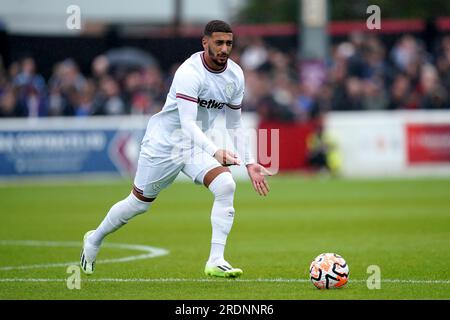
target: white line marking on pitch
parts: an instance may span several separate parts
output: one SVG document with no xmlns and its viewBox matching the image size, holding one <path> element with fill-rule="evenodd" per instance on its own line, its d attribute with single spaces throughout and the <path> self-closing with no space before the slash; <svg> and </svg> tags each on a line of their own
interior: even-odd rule
<svg viewBox="0 0 450 320">
<path fill-rule="evenodd" d="M 96 279 L 82 279 L 83 282 L 126 282 L 131 283 L 135 282 L 139 283 L 152 282 L 228 282 L 265 283 L 301 283 L 310 282 L 310 279 L 285 279 L 281 278 L 267 279 L 223 279 L 191 278 L 193 279 L 185 278 L 100 278 Z M 393 279 L 385 279 L 380 281 L 383 283 L 391 283 L 414 284 L 450 284 L 450 280 L 415 280 Z M 0 282 L 66 282 L 68 279 L 50 278 L 0 278 Z M 354 279 L 350 279 L 349 283 L 353 282 L 360 283 L 364 283 L 368 280 Z"/>
<path fill-rule="evenodd" d="M 311 281 L 307 279 L 285 279 L 281 278 L 263 279 L 235 279 L 231 280 L 223 279 L 211 279 L 203 278 L 199 279 L 193 278 L 192 279 L 186 278 L 100 278 L 96 279 L 84 279 L 81 281 L 90 282 L 228 282 L 232 281 L 252 283 L 262 282 L 269 283 L 303 283 Z M 105 243 L 102 247 L 110 248 L 136 250 L 146 252 L 145 254 L 129 256 L 120 258 L 99 260 L 97 263 L 113 263 L 133 261 L 152 258 L 169 254 L 169 250 L 143 245 Z M 0 245 L 30 246 L 43 247 L 77 247 L 81 248 L 82 243 L 69 241 L 64 242 L 48 241 L 24 240 L 0 240 Z M 76 262 L 54 263 L 17 266 L 8 266 L 0 267 L 0 271 L 11 270 L 18 270 L 40 268 L 60 267 L 71 265 L 76 265 L 80 262 Z M 393 279 L 381 279 L 381 283 L 430 284 L 450 284 L 450 280 L 415 280 Z M 0 282 L 66 282 L 68 279 L 48 278 L 0 278 Z M 366 282 L 366 280 L 354 279 L 350 279 L 349 282 Z"/>
<path fill-rule="evenodd" d="M 105 243 L 101 246 L 104 248 L 109 248 L 135 250 L 145 252 L 144 254 L 128 256 L 119 258 L 98 260 L 96 264 L 116 263 L 147 259 L 163 256 L 169 254 L 169 250 L 143 245 L 126 244 L 114 243 Z M 47 247 L 76 247 L 81 249 L 83 243 L 79 242 L 69 241 L 64 242 L 48 241 L 24 240 L 0 240 L 0 245 Z M 53 263 L 43 264 L 39 264 L 15 266 L 4 266 L 0 267 L 0 271 L 43 268 L 62 267 L 72 265 L 78 265 L 79 261 L 74 262 Z"/>
</svg>

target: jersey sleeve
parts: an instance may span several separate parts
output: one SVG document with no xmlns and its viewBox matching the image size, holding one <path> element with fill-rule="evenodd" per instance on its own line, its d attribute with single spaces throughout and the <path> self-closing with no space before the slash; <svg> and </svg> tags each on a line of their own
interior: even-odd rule
<svg viewBox="0 0 450 320">
<path fill-rule="evenodd" d="M 241 107 L 244 95 L 245 87 L 245 83 L 244 76 L 242 70 L 240 70 L 240 71 L 238 79 L 237 91 L 236 89 L 233 97 L 229 105 L 228 106 L 233 109 L 240 109 Z"/>
<path fill-rule="evenodd" d="M 173 80 L 176 93 L 177 106 L 179 115 L 181 128 L 185 136 L 187 136 L 190 140 L 208 153 L 213 156 L 217 152 L 218 148 L 203 132 L 197 124 L 196 122 L 198 110 L 198 97 L 201 87 L 201 80 L 197 72 L 192 68 L 182 68 L 177 71 Z"/>
<path fill-rule="evenodd" d="M 190 102 L 189 100 L 183 98 L 177 97 L 177 101 L 178 109 L 180 120 L 181 128 L 185 136 L 187 137 L 196 145 L 212 156 L 214 156 L 219 148 L 208 138 L 196 123 L 197 113 L 197 103 Z"/>
<path fill-rule="evenodd" d="M 189 101 L 197 103 L 199 94 L 202 86 L 200 74 L 193 67 L 189 66 L 181 66 L 177 71 L 174 76 L 173 83 L 177 99 L 180 98 Z"/>
</svg>

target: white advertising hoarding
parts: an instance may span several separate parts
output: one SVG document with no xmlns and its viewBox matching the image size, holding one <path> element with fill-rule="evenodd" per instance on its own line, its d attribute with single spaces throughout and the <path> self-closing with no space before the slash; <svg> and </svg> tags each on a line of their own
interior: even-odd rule
<svg viewBox="0 0 450 320">
<path fill-rule="evenodd" d="M 429 175 L 433 176 L 450 175 L 450 162 L 441 157 L 441 161 L 425 161 L 419 162 L 411 161 L 412 158 L 417 158 L 417 153 L 422 150 L 410 150 L 408 142 L 411 138 L 411 130 L 408 130 L 408 126 L 415 125 L 423 126 L 426 130 L 428 126 L 450 126 L 450 112 L 440 111 L 368 111 L 366 112 L 332 112 L 327 115 L 326 122 L 326 128 L 327 132 L 337 145 L 342 161 L 341 173 L 345 176 L 380 176 Z"/>
</svg>

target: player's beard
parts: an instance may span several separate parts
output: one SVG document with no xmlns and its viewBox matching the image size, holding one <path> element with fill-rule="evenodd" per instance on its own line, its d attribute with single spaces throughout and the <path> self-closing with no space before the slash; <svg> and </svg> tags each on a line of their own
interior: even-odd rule
<svg viewBox="0 0 450 320">
<path fill-rule="evenodd" d="M 216 54 L 210 49 L 212 48 L 208 48 L 208 50 L 209 56 L 214 63 L 220 67 L 225 67 L 226 63 L 227 65 L 228 55 L 226 54 L 224 62 L 219 61 L 218 56 L 218 54 Z"/>
</svg>

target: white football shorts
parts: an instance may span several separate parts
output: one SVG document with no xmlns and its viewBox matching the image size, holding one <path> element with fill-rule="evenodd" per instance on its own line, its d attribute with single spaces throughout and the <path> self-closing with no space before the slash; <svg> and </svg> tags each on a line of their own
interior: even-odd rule
<svg viewBox="0 0 450 320">
<path fill-rule="evenodd" d="M 197 184 L 202 184 L 204 177 L 209 170 L 222 165 L 216 159 L 201 149 L 197 147 L 181 151 L 173 151 L 153 145 L 152 150 L 159 150 L 157 154 L 148 150 L 150 148 L 141 148 L 137 169 L 134 181 L 134 186 L 142 191 L 142 195 L 148 198 L 154 198 L 158 195 L 160 191 L 171 185 L 181 171 L 190 178 Z"/>
</svg>

